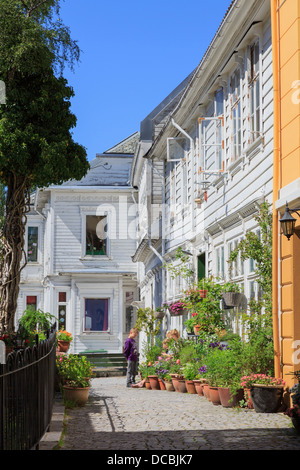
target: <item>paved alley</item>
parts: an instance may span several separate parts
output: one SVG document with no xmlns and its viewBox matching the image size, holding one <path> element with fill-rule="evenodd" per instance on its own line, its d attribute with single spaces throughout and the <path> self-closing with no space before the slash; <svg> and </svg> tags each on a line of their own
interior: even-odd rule
<svg viewBox="0 0 300 470">
<path fill-rule="evenodd" d="M 150 451 L 175 450 L 246 450 L 300 450 L 300 435 L 293 428 L 290 419 L 281 413 L 271 414 L 260 414 L 252 410 L 226 408 L 214 405 L 202 396 L 172 392 L 125 388 L 125 377 L 93 378 L 88 404 L 84 407 L 68 410 L 67 426 L 61 450 L 108 450 L 131 451 L 146 450 Z"/>
</svg>

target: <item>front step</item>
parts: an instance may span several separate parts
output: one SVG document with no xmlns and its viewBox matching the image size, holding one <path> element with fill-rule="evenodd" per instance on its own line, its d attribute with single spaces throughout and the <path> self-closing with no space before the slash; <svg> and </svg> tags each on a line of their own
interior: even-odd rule
<svg viewBox="0 0 300 470">
<path fill-rule="evenodd" d="M 84 351 L 78 354 L 86 356 L 86 357 L 92 365 L 94 376 L 99 377 L 117 376 L 121 376 L 126 375 L 127 365 L 127 361 L 122 353 L 108 353 L 105 351 Z"/>
</svg>

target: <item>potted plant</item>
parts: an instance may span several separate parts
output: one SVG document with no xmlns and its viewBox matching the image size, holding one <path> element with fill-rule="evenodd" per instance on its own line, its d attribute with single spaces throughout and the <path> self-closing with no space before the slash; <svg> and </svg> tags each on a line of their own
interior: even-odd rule
<svg viewBox="0 0 300 470">
<path fill-rule="evenodd" d="M 241 303 L 243 298 L 243 294 L 239 285 L 236 283 L 230 281 L 224 284 L 224 290 L 223 295 L 224 307 L 227 308 L 231 308 L 238 307 Z"/>
<path fill-rule="evenodd" d="M 201 326 L 199 323 L 200 320 L 197 312 L 193 312 L 191 315 L 191 318 L 187 319 L 184 323 L 184 324 L 187 328 L 189 332 L 194 332 L 192 333 L 198 336 L 201 328 Z"/>
<path fill-rule="evenodd" d="M 196 361 L 192 362 L 190 362 L 184 365 L 182 369 L 183 375 L 184 375 L 187 392 L 191 394 L 197 394 L 194 381 L 198 375 L 198 365 Z"/>
<path fill-rule="evenodd" d="M 163 307 L 158 307 L 154 310 L 153 314 L 155 318 L 155 319 L 160 320 L 162 320 L 164 318 L 165 314 L 165 308 Z"/>
<path fill-rule="evenodd" d="M 90 381 L 93 375 L 91 363 L 87 359 L 85 356 L 71 354 L 62 359 L 59 370 L 59 374 L 63 380 L 63 393 L 65 401 L 70 401 L 80 406 L 84 405 L 87 401 L 90 388 Z"/>
<path fill-rule="evenodd" d="M 180 316 L 186 314 L 187 314 L 186 306 L 184 301 L 181 299 L 177 300 L 179 301 L 170 302 L 168 305 L 168 309 L 170 313 L 171 316 Z"/>
<path fill-rule="evenodd" d="M 67 352 L 73 339 L 72 335 L 68 332 L 65 330 L 59 330 L 57 333 L 57 338 L 56 336 L 57 342 L 58 352 Z"/>
<path fill-rule="evenodd" d="M 203 333 L 213 334 L 224 327 L 224 322 L 222 316 L 221 302 L 222 296 L 222 285 L 215 279 L 212 277 L 203 279 L 193 288 L 186 291 L 184 301 L 187 309 L 192 312 L 195 320 L 196 320 L 195 325 L 200 325 Z M 201 287 L 206 289 L 206 297 L 201 297 L 199 293 L 199 283 Z"/>
<path fill-rule="evenodd" d="M 254 381 L 252 384 L 250 391 L 251 400 L 252 400 L 255 411 L 261 413 L 270 413 L 277 412 L 281 405 L 282 398 L 283 394 L 283 390 L 285 385 L 285 381 L 280 378 L 276 378 L 269 375 L 263 374 L 253 374 Z"/>
<path fill-rule="evenodd" d="M 23 345 L 27 346 L 26 345 L 35 341 L 36 334 L 41 335 L 40 339 L 43 339 L 42 336 L 44 334 L 50 329 L 52 325 L 56 320 L 54 316 L 47 312 L 43 312 L 43 311 L 39 309 L 35 310 L 29 307 L 23 313 L 19 321 L 17 335 Z"/>
<path fill-rule="evenodd" d="M 164 379 L 165 386 L 167 391 L 175 391 L 175 389 L 172 382 L 172 378 L 170 373 L 166 374 L 166 375 Z"/>
</svg>

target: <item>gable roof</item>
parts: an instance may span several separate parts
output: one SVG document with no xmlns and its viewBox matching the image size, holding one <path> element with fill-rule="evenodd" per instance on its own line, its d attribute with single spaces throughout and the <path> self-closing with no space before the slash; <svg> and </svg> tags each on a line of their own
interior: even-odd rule
<svg viewBox="0 0 300 470">
<path fill-rule="evenodd" d="M 137 144 L 138 144 L 140 135 L 139 132 L 135 132 L 135 133 L 131 135 L 103 153 L 106 154 L 134 154 Z"/>
</svg>

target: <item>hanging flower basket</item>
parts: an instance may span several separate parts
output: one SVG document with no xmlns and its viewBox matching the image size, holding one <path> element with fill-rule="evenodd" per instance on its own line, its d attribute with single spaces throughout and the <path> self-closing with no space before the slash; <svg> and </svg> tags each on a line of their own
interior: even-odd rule
<svg viewBox="0 0 300 470">
<path fill-rule="evenodd" d="M 180 300 L 169 304 L 168 307 L 169 311 L 171 316 L 177 316 L 186 315 L 188 314 L 188 310 L 186 308 L 185 303 Z"/>
<path fill-rule="evenodd" d="M 224 292 L 223 295 L 223 299 L 225 306 L 225 308 L 230 308 L 239 307 L 239 306 L 241 303 L 243 298 L 243 294 L 238 292 Z"/>
<path fill-rule="evenodd" d="M 154 316 L 156 320 L 160 320 L 164 318 L 165 314 L 165 310 L 161 309 L 159 310 L 155 310 L 153 313 Z"/>
</svg>

